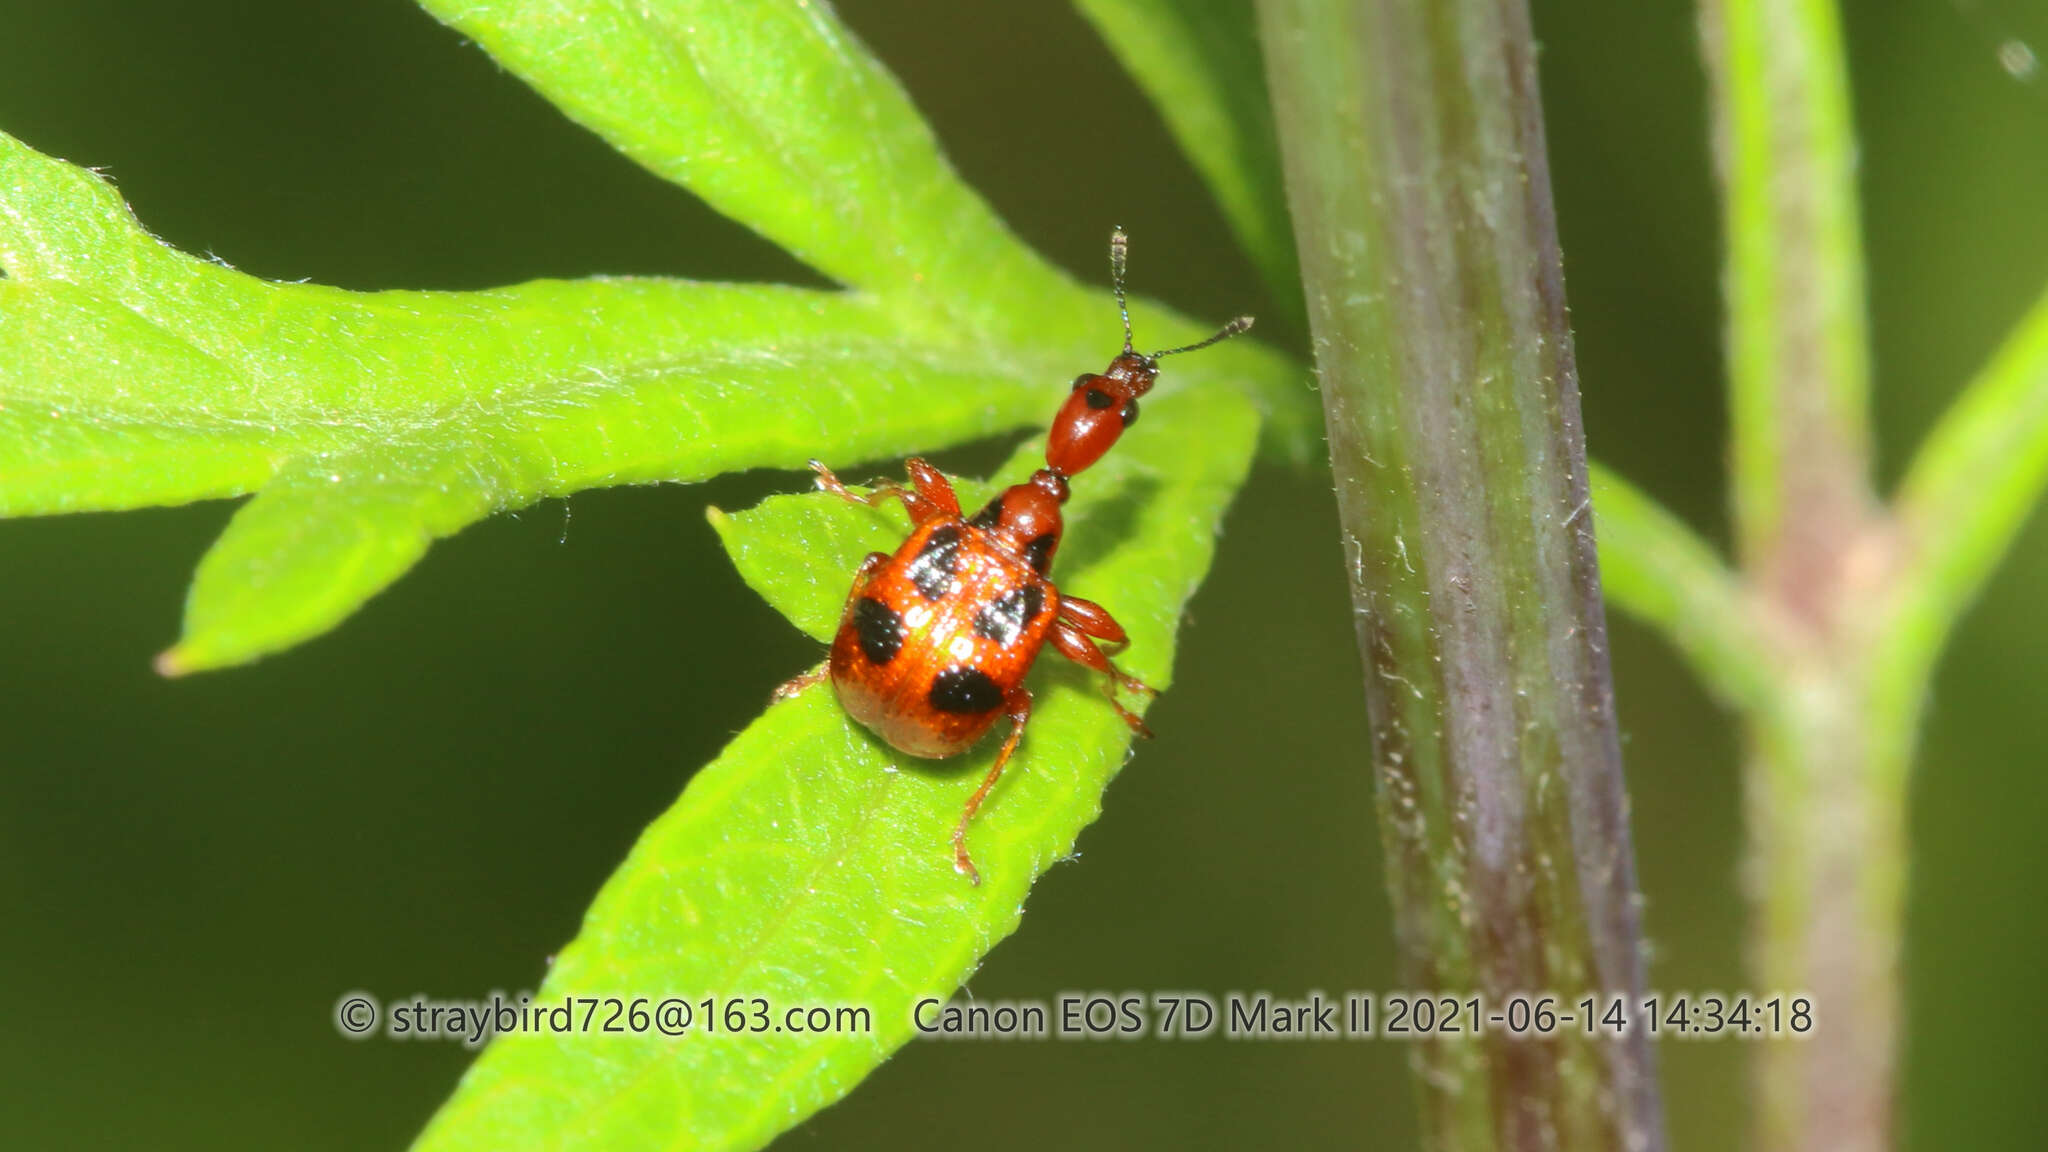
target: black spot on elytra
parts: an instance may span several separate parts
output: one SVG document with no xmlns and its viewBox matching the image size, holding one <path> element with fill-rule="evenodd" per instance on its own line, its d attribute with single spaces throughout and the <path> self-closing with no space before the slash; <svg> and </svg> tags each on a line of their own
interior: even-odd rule
<svg viewBox="0 0 2048 1152">
<path fill-rule="evenodd" d="M 882 666 L 888 663 L 900 652 L 903 641 L 903 624 L 899 614 L 882 602 L 870 597 L 863 597 L 855 602 L 852 613 L 852 623 L 862 652 L 871 663 Z"/>
<path fill-rule="evenodd" d="M 908 576 L 921 594 L 927 601 L 939 599 L 950 591 L 954 582 L 963 529 L 958 524 L 946 524 L 934 530 L 908 568 Z"/>
<path fill-rule="evenodd" d="M 991 529 L 996 527 L 1001 523 L 1003 497 L 999 494 L 967 522 L 976 528 Z"/>
<path fill-rule="evenodd" d="M 977 616 L 974 626 L 975 633 L 1005 646 L 1013 644 L 1029 622 L 1037 618 L 1045 606 L 1042 588 L 1035 584 L 1029 584 L 1013 590 L 985 606 Z"/>
<path fill-rule="evenodd" d="M 994 680 L 979 670 L 971 667 L 957 667 L 945 671 L 935 677 L 928 694 L 928 701 L 935 710 L 949 713 L 970 714 L 992 711 L 1004 703 L 1004 693 Z"/>
<path fill-rule="evenodd" d="M 1087 384 L 1093 377 L 1089 374 L 1081 374 L 1076 377 L 1073 382 L 1072 388 L 1077 390 Z"/>
<path fill-rule="evenodd" d="M 1122 424 L 1127 428 L 1135 423 L 1139 415 L 1139 408 L 1136 399 L 1130 399 L 1125 402 L 1120 413 Z"/>
<path fill-rule="evenodd" d="M 1041 575 L 1048 574 L 1052 553 L 1058 542 L 1057 534 L 1049 532 L 1040 535 L 1027 543 L 1024 549 L 1024 558 L 1031 567 Z"/>
<path fill-rule="evenodd" d="M 1089 388 L 1084 398 L 1089 408 L 1096 410 L 1106 409 L 1115 404 L 1115 397 L 1108 392 L 1098 388 Z"/>
</svg>

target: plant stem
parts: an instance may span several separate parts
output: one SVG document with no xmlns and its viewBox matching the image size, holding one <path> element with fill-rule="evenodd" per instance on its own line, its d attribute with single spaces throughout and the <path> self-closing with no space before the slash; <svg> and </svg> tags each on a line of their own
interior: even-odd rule
<svg viewBox="0 0 2048 1152">
<path fill-rule="evenodd" d="M 1894 514 L 1874 523 L 1835 561 L 1833 607 L 1827 630 L 1805 634 L 1781 621 L 1779 631 L 1793 639 L 1776 715 L 1752 711 L 1751 808 L 1759 913 L 1757 954 L 1766 988 L 1808 991 L 1817 1001 L 1817 1028 L 1810 1041 L 1767 1047 L 1758 1066 L 1760 1146 L 1875 1152 L 1891 1146 L 1900 989 L 1898 967 L 1906 878 L 1906 802 L 1919 718 L 1939 653 L 1958 618 L 2008 549 L 2048 483 L 2048 298 L 2030 313 L 1923 445 L 1898 494 Z"/>
<path fill-rule="evenodd" d="M 1889 1148 L 1904 880 L 1904 796 L 1900 788 L 1913 749 L 1913 722 L 1887 723 L 1876 704 L 1866 645 L 1851 642 L 1796 654 L 1782 671 L 1788 705 L 1769 722 L 1751 717 L 1747 781 L 1754 916 L 1752 934 L 1759 993 L 1810 998 L 1814 1005 L 1815 1029 L 1804 1037 L 1776 1036 L 1758 1049 L 1756 1143 L 1761 1148 L 1879 1152 Z M 1880 607 L 1864 596 L 1856 613 L 1870 620 Z"/>
<path fill-rule="evenodd" d="M 1889 672 L 1879 691 L 1891 712 L 1911 719 L 1916 713 L 1942 645 L 1961 614 L 1991 576 L 2048 487 L 2048 294 L 2043 295 L 1924 441 L 1894 500 L 1905 556 L 1888 626 L 1883 632 L 1880 665 Z"/>
<path fill-rule="evenodd" d="M 1771 712 L 1749 709 L 1748 801 L 1755 974 L 1760 992 L 1814 997 L 1817 1026 L 1808 1040 L 1778 1040 L 1758 1049 L 1756 1143 L 1761 1148 L 1875 1151 L 1889 1147 L 1905 854 L 1904 784 L 1924 675 L 1906 693 L 1889 690 L 1881 644 L 1901 563 L 1900 535 L 1870 489 L 1868 359 L 1849 91 L 1833 0 L 1703 0 L 1702 30 L 1712 88 L 1716 154 L 1724 187 L 1735 508 L 1739 548 L 1760 623 L 1778 653 L 1782 704 Z"/>
<path fill-rule="evenodd" d="M 1714 146 L 1724 194 L 1736 527 L 1741 560 L 1806 620 L 1825 611 L 1821 576 L 1871 517 L 1868 360 L 1859 215 L 1856 206 L 1850 101 L 1833 0 L 1703 0 L 1701 22 L 1715 109 Z"/>
<path fill-rule="evenodd" d="M 1260 0 L 1260 18 L 1318 358 L 1373 728 L 1379 811 L 1406 979 L 1415 987 L 1501 1004 L 1511 992 L 1637 996 L 1643 985 L 1636 902 L 1577 393 L 1526 7 L 1520 0 Z M 1501 1036 L 1422 1038 L 1416 1051 L 1428 1143 L 1443 1148 L 1657 1149 L 1663 1140 L 1653 1061 L 1643 1034 L 1597 1040 L 1576 1027 L 1541 1041 Z"/>
</svg>

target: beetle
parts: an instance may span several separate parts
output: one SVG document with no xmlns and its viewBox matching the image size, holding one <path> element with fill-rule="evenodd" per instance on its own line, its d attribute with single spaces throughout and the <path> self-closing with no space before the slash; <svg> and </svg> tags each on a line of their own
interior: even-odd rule
<svg viewBox="0 0 2048 1152">
<path fill-rule="evenodd" d="M 905 461 L 910 486 L 885 481 L 866 494 L 851 492 L 823 462 L 810 461 L 819 489 L 859 505 L 901 500 L 914 527 L 895 553 L 870 553 L 857 570 L 826 664 L 779 687 L 776 699 L 786 698 L 828 677 L 847 713 L 899 751 L 919 758 L 943 759 L 968 751 L 1005 716 L 1012 724 L 990 770 L 966 802 L 951 839 L 955 869 L 976 885 L 981 882 L 966 845 L 967 829 L 1019 745 L 1033 706 L 1024 678 L 1046 644 L 1067 658 L 1105 675 L 1108 700 L 1135 734 L 1150 737 L 1150 730 L 1118 697 L 1118 689 L 1153 696 L 1156 690 L 1118 669 L 1102 645 L 1120 649 L 1129 642 L 1124 629 L 1102 605 L 1060 592 L 1050 578 L 1072 477 L 1096 463 L 1138 419 L 1138 401 L 1154 386 L 1160 358 L 1209 346 L 1249 330 L 1253 318 L 1238 316 L 1205 341 L 1148 354 L 1135 352 L 1125 290 L 1126 234 L 1117 228 L 1110 243 L 1113 284 L 1124 333 L 1123 348 L 1103 372 L 1079 375 L 1054 418 L 1046 442 L 1046 466 L 965 518 L 948 477 L 920 457 Z"/>
</svg>

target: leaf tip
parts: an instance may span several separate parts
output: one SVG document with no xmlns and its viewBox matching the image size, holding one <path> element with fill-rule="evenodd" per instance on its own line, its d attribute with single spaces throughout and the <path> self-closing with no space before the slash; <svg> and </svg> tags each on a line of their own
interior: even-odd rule
<svg viewBox="0 0 2048 1152">
<path fill-rule="evenodd" d="M 153 670 L 166 679 L 182 678 L 195 673 L 212 671 L 248 662 L 262 654 L 261 650 L 253 652 L 219 644 L 203 634 L 198 636 L 188 634 L 177 643 L 157 655 L 153 661 Z"/>
<path fill-rule="evenodd" d="M 159 653 L 153 661 L 153 668 L 159 676 L 168 679 L 179 678 L 197 669 L 181 644 Z"/>
</svg>

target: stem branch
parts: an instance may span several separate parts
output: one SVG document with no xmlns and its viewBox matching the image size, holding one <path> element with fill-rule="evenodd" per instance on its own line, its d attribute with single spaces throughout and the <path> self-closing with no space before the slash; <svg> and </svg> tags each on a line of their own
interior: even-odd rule
<svg viewBox="0 0 2048 1152">
<path fill-rule="evenodd" d="M 1702 32 L 1709 66 L 1717 159 L 1724 187 L 1735 531 L 1759 626 L 1771 637 L 1783 687 L 1773 708 L 1746 708 L 1750 748 L 1748 781 L 1755 961 L 1760 992 L 1815 996 L 1817 1025 L 1811 1039 L 1759 1049 L 1757 1143 L 1760 1148 L 1876 1152 L 1889 1146 L 1904 865 L 1903 768 L 1912 747 L 1912 722 L 1881 714 L 1875 642 L 1898 561 L 1897 533 L 1870 490 L 1869 372 L 1849 90 L 1834 0 L 1702 0 Z"/>
</svg>

